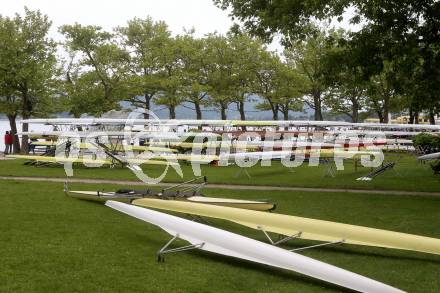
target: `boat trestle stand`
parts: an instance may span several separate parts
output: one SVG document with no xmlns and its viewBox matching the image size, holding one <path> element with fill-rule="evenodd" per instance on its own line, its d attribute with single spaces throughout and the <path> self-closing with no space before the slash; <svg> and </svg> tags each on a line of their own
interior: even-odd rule
<svg viewBox="0 0 440 293">
<path fill-rule="evenodd" d="M 204 242 L 199 244 L 193 244 L 185 246 L 172 249 L 167 249 L 175 240 L 179 238 L 179 234 L 176 234 L 173 238 L 168 241 L 157 253 L 157 261 L 160 262 L 164 262 L 165 260 L 164 254 L 171 253 L 180 252 L 195 249 L 201 248 L 203 247 L 205 243 Z"/>
<path fill-rule="evenodd" d="M 66 181 L 64 182 L 64 186 L 63 190 L 66 195 L 67 195 L 69 191 L 68 182 Z"/>
<path fill-rule="evenodd" d="M 256 227 L 263 232 L 266 237 L 267 237 L 271 244 L 276 246 L 280 244 L 284 243 L 292 239 L 298 238 L 301 236 L 302 232 L 299 232 L 293 235 L 284 237 L 276 241 L 273 240 L 270 236 L 264 229 L 264 228 L 260 226 Z"/>
<path fill-rule="evenodd" d="M 246 168 L 242 167 L 240 167 L 239 171 L 236 173 L 234 177 L 237 178 L 241 176 L 242 174 L 246 175 L 248 179 L 251 179 L 251 175 L 249 173 Z"/>
<path fill-rule="evenodd" d="M 280 239 L 276 241 L 273 240 L 264 228 L 261 226 L 256 227 L 264 233 L 264 234 L 268 239 L 272 245 L 276 246 L 280 244 L 284 243 L 292 239 L 300 238 L 303 232 L 299 232 L 290 236 L 287 236 Z M 297 251 L 326 246 L 336 244 L 341 244 L 345 242 L 345 239 L 341 239 L 336 241 L 323 243 L 304 247 L 297 248 L 289 250 L 290 251 Z"/>
<path fill-rule="evenodd" d="M 321 161 L 326 167 L 324 173 L 324 177 L 329 177 L 333 178 L 336 177 L 336 171 L 335 166 L 332 161 L 329 160 L 329 159 L 325 159 Z"/>
<path fill-rule="evenodd" d="M 161 194 L 165 199 L 168 195 L 168 191 L 175 189 L 176 190 L 173 195 L 173 197 L 186 197 L 186 194 L 191 193 L 193 197 L 194 196 L 202 196 L 201 191 L 207 184 L 207 177 L 205 176 L 200 176 L 192 179 L 179 184 L 175 185 L 162 189 Z M 198 181 L 203 178 L 203 182 L 200 183 L 190 184 Z M 178 189 L 178 188 L 182 188 L 183 189 Z"/>
<path fill-rule="evenodd" d="M 294 251 L 299 251 L 313 248 L 325 246 L 336 244 L 341 244 L 345 242 L 345 239 L 341 239 L 336 241 L 323 243 L 315 245 L 308 246 L 299 248 L 297 248 L 289 250 L 289 251 L 293 252 Z"/>
</svg>

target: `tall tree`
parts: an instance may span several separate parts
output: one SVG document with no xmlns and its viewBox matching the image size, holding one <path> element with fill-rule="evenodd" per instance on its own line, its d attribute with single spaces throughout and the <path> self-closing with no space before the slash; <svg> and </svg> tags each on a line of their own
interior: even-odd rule
<svg viewBox="0 0 440 293">
<path fill-rule="evenodd" d="M 233 53 L 226 37 L 218 34 L 209 34 L 205 39 L 207 51 L 206 49 L 207 58 L 211 61 L 208 68 L 209 72 L 208 84 L 210 88 L 209 99 L 208 101 L 209 105 L 219 110 L 222 121 L 227 119 L 227 112 L 228 106 L 232 103 L 233 99 L 231 98 L 233 94 L 234 84 L 233 73 L 234 75 L 233 62 Z"/>
<path fill-rule="evenodd" d="M 325 101 L 326 105 L 333 113 L 338 114 L 343 114 L 347 116 L 353 123 L 358 123 L 360 118 L 360 114 L 361 110 L 365 108 L 366 103 L 367 99 L 367 87 L 366 83 L 357 83 L 357 81 L 353 80 L 353 76 L 348 73 L 343 77 L 341 75 L 341 79 L 334 83 L 332 88 L 328 93 Z M 372 99 L 370 102 L 374 101 Z"/>
<path fill-rule="evenodd" d="M 21 106 L 20 97 L 16 95 L 15 76 L 8 74 L 8 68 L 12 68 L 13 64 L 15 62 L 15 50 L 10 50 L 13 48 L 19 49 L 18 40 L 18 29 L 12 19 L 0 17 L 0 73 L 0 112 L 6 115 L 9 121 L 11 130 L 14 136 L 13 151 L 17 153 L 20 149 L 20 144 L 17 134 L 16 136 L 17 130 L 16 119 L 20 112 Z"/>
<path fill-rule="evenodd" d="M 124 78 L 126 74 L 129 62 L 129 54 L 116 43 L 111 33 L 103 31 L 101 27 L 97 26 L 85 26 L 78 24 L 72 25 L 65 25 L 60 28 L 60 32 L 66 37 L 65 45 L 67 49 L 75 59 L 77 63 L 75 73 L 68 72 L 67 84 L 68 94 L 73 97 L 72 106 L 75 107 L 77 112 L 95 114 L 99 114 L 119 107 L 118 102 L 126 98 L 127 94 L 126 89 L 123 85 Z M 87 99 L 80 102 L 84 107 L 78 108 L 78 103 L 82 99 Z"/>
<path fill-rule="evenodd" d="M 276 98 L 275 93 L 277 89 L 277 81 L 279 78 L 280 70 L 283 65 L 278 55 L 269 52 L 265 50 L 258 52 L 260 65 L 256 72 L 255 72 L 257 79 L 256 93 L 264 99 L 263 103 L 259 105 L 259 109 L 260 108 L 271 111 L 273 120 L 278 120 L 279 109 L 279 105 Z"/>
<path fill-rule="evenodd" d="M 308 88 L 306 79 L 299 71 L 276 58 L 274 61 L 277 61 L 270 71 L 266 73 L 263 71 L 263 76 L 259 78 L 261 80 L 262 94 L 261 94 L 264 98 L 263 102 L 256 106 L 257 108 L 263 110 L 271 110 L 273 115 L 273 120 L 278 120 L 279 113 L 281 113 L 284 120 L 288 120 L 290 111 L 298 111 L 302 109 L 304 104 L 302 98 L 304 91 Z"/>
<path fill-rule="evenodd" d="M 393 71 L 392 64 L 387 63 L 381 73 L 371 77 L 371 80 L 368 87 L 368 94 L 367 105 L 371 110 L 377 114 L 381 123 L 386 123 L 390 122 L 389 118 L 391 111 L 396 105 L 398 93 L 393 85 L 395 84 L 395 74 Z"/>
<path fill-rule="evenodd" d="M 51 25 L 49 18 L 38 11 L 32 11 L 25 7 L 24 17 L 17 14 L 14 18 L 0 17 L 0 90 L 1 102 L 5 107 L 7 114 L 15 138 L 14 150 L 19 151 L 18 140 L 16 135 L 17 129 L 15 120 L 18 114 L 24 119 L 28 119 L 33 115 L 46 116 L 54 111 L 54 99 L 56 99 L 58 70 L 56 56 L 56 43 L 47 36 Z M 28 136 L 22 136 L 21 152 L 28 152 Z M 22 130 L 28 132 L 28 124 L 24 122 Z"/>
<path fill-rule="evenodd" d="M 170 38 L 163 44 L 162 53 L 160 58 L 163 65 L 163 77 L 160 82 L 161 91 L 154 98 L 154 102 L 158 105 L 162 105 L 168 108 L 169 112 L 169 119 L 176 119 L 176 108 L 182 103 L 184 98 L 183 85 L 183 74 L 182 49 L 183 44 L 179 38 Z"/>
<path fill-rule="evenodd" d="M 325 101 L 326 107 L 333 113 L 346 115 L 351 121 L 355 123 L 359 122 L 360 117 L 360 112 L 365 109 L 368 96 L 369 81 L 364 79 L 364 75 L 363 68 L 357 64 L 352 55 L 350 50 L 344 46 L 342 42 L 339 47 L 331 52 L 327 57 L 325 61 L 325 80 L 329 88 Z M 345 40 L 342 31 L 338 35 L 341 40 Z"/>
<path fill-rule="evenodd" d="M 248 31 L 259 36 L 271 40 L 275 34 L 282 34 L 284 44 L 290 44 L 293 40 L 302 39 L 315 33 L 317 28 L 313 26 L 316 20 L 330 21 L 336 18 L 340 21 L 349 15 L 349 21 L 361 28 L 353 32 L 349 41 L 350 48 L 359 66 L 363 67 L 364 76 L 366 81 L 373 76 L 380 76 L 385 63 L 399 61 L 394 64 L 395 75 L 403 79 L 393 85 L 393 90 L 406 94 L 411 93 L 411 105 L 426 108 L 430 113 L 432 123 L 434 114 L 439 110 L 440 88 L 440 2 L 436 0 L 415 1 L 411 0 L 392 1 L 380 0 L 316 1 L 312 0 L 298 1 L 283 0 L 275 1 L 246 0 L 212 0 L 221 8 L 229 10 L 232 16 L 238 19 Z M 411 71 L 416 71 L 414 75 Z"/>
<path fill-rule="evenodd" d="M 184 101 L 193 105 L 196 113 L 196 119 L 202 119 L 202 106 L 206 106 L 210 90 L 209 79 L 211 71 L 212 61 L 208 52 L 208 42 L 204 39 L 197 39 L 193 36 L 194 31 L 189 31 L 184 35 L 179 37 L 181 44 L 182 44 L 181 57 L 183 65 L 183 89 Z"/>
<path fill-rule="evenodd" d="M 299 111 L 303 110 L 304 102 L 302 98 L 304 92 L 308 87 L 306 78 L 297 70 L 288 66 L 284 62 L 279 69 L 276 81 L 276 90 L 274 94 L 276 102 L 279 106 L 279 110 L 282 114 L 284 120 L 289 120 L 289 115 L 290 111 Z"/>
<path fill-rule="evenodd" d="M 304 40 L 296 41 L 291 44 L 284 54 L 288 63 L 293 67 L 298 69 L 307 78 L 309 87 L 304 93 L 304 101 L 308 106 L 314 110 L 314 120 L 323 120 L 323 111 L 325 94 L 328 88 L 325 81 L 325 59 L 334 48 L 334 44 L 328 40 L 326 32 L 319 32 Z"/>
<path fill-rule="evenodd" d="M 127 85 L 131 90 L 132 95 L 128 97 L 128 101 L 136 107 L 143 108 L 147 110 L 144 114 L 145 119 L 149 118 L 148 110 L 150 110 L 153 97 L 161 92 L 161 81 L 163 77 L 164 64 L 162 56 L 165 44 L 168 44 L 171 34 L 166 23 L 162 21 L 154 22 L 149 16 L 145 19 L 135 18 L 129 21 L 126 27 L 118 27 L 116 30 L 120 35 L 122 42 L 130 53 L 131 59 L 129 76 L 126 80 Z"/>
<path fill-rule="evenodd" d="M 228 33 L 228 45 L 230 46 L 232 54 L 232 69 L 233 95 L 232 97 L 234 102 L 237 106 L 241 120 L 246 120 L 245 109 L 245 104 L 249 96 L 255 93 L 256 86 L 258 82 L 257 79 L 256 74 L 260 69 L 259 51 L 260 52 L 266 49 L 259 40 L 251 37 L 247 34 L 240 32 L 234 32 L 232 31 Z"/>
</svg>

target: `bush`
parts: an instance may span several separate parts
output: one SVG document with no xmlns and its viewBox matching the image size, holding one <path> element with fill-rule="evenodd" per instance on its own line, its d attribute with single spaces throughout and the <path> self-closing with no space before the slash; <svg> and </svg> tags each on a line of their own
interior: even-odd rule
<svg viewBox="0 0 440 293">
<path fill-rule="evenodd" d="M 440 151 L 440 137 L 438 136 L 433 135 L 425 133 L 421 133 L 423 134 L 419 134 L 414 137 L 413 138 L 413 144 L 416 149 L 418 149 L 422 151 L 426 154 Z"/>
<path fill-rule="evenodd" d="M 434 174 L 440 174 L 440 160 L 436 160 L 435 162 L 430 164 L 432 169 L 434 172 Z"/>
</svg>

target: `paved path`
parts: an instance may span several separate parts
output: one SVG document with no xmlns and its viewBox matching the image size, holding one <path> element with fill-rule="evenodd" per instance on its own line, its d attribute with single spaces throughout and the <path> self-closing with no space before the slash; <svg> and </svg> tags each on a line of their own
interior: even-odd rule
<svg viewBox="0 0 440 293">
<path fill-rule="evenodd" d="M 3 160 L 11 160 L 11 158 L 9 158 L 5 157 L 4 153 L 2 153 L 4 152 L 0 153 L 0 161 Z"/>
<path fill-rule="evenodd" d="M 240 185 L 212 184 L 210 182 L 205 188 L 235 190 L 239 189 L 242 190 L 251 190 L 268 191 L 272 190 L 283 191 L 319 192 L 340 193 L 351 193 L 374 194 L 399 195 L 422 196 L 433 196 L 440 197 L 440 192 L 416 192 L 408 191 L 386 190 L 373 190 L 351 189 L 327 188 L 288 187 L 270 186 Z M 0 180 L 15 180 L 39 182 L 58 182 L 62 183 L 66 182 L 71 183 L 98 184 L 109 184 L 135 186 L 145 186 L 143 182 L 134 181 L 116 180 L 92 179 L 68 178 L 29 177 L 4 176 L 0 176 Z M 174 185 L 178 183 L 161 183 L 156 186 L 162 186 L 166 187 Z"/>
</svg>

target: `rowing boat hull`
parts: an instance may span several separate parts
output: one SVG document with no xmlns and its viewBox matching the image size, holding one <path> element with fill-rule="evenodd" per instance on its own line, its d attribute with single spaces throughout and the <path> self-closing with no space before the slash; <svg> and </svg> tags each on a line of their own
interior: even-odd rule
<svg viewBox="0 0 440 293">
<path fill-rule="evenodd" d="M 299 254 L 295 253 L 252 239 L 230 232 L 159 212 L 147 209 L 121 203 L 109 201 L 105 204 L 114 209 L 131 216 L 154 225 L 158 226 L 173 236 L 187 241 L 196 246 L 202 250 L 224 255 L 234 257 L 293 271 L 361 292 L 377 292 L 386 293 L 403 292 L 398 289 L 368 278 Z"/>
<path fill-rule="evenodd" d="M 35 161 L 39 162 L 54 163 L 64 164 L 65 163 L 80 163 L 94 165 L 112 165 L 114 162 L 108 159 L 103 160 L 101 159 L 89 159 L 81 157 L 55 157 L 32 155 L 7 155 L 8 158 L 21 159 Z M 127 163 L 135 165 L 162 165 L 176 166 L 180 165 L 176 162 L 158 160 L 144 159 L 140 159 L 136 158 L 128 158 Z"/>
<path fill-rule="evenodd" d="M 249 210 L 262 211 L 267 211 L 274 210 L 276 206 L 274 203 L 259 201 L 242 200 L 222 198 L 217 198 L 201 196 L 192 196 L 190 197 L 184 197 L 172 198 L 172 201 L 187 202 L 203 204 L 226 207 L 230 207 Z M 123 194 L 112 192 L 84 191 L 68 191 L 67 193 L 70 197 L 85 200 L 99 202 L 103 202 L 110 200 L 127 203 L 130 203 L 134 200 L 144 198 L 156 199 L 157 197 L 153 195 L 142 197 L 135 197 Z"/>
<path fill-rule="evenodd" d="M 68 191 L 67 193 L 69 197 L 84 200 L 104 203 L 108 200 L 118 201 L 119 202 L 129 203 L 135 198 L 125 196 L 117 195 L 113 192 L 107 192 L 87 191 Z"/>
<path fill-rule="evenodd" d="M 140 199 L 132 202 L 132 204 L 140 206 L 203 216 L 222 219 L 232 221 L 242 225 L 257 229 L 289 236 L 301 233 L 299 238 L 329 242 L 344 241 L 344 243 L 416 251 L 435 254 L 440 254 L 440 239 L 390 231 L 346 224 L 300 217 L 287 215 L 254 211 L 245 211 L 228 207 L 213 207 L 209 205 L 183 202 L 160 201 L 152 199 Z"/>
</svg>

